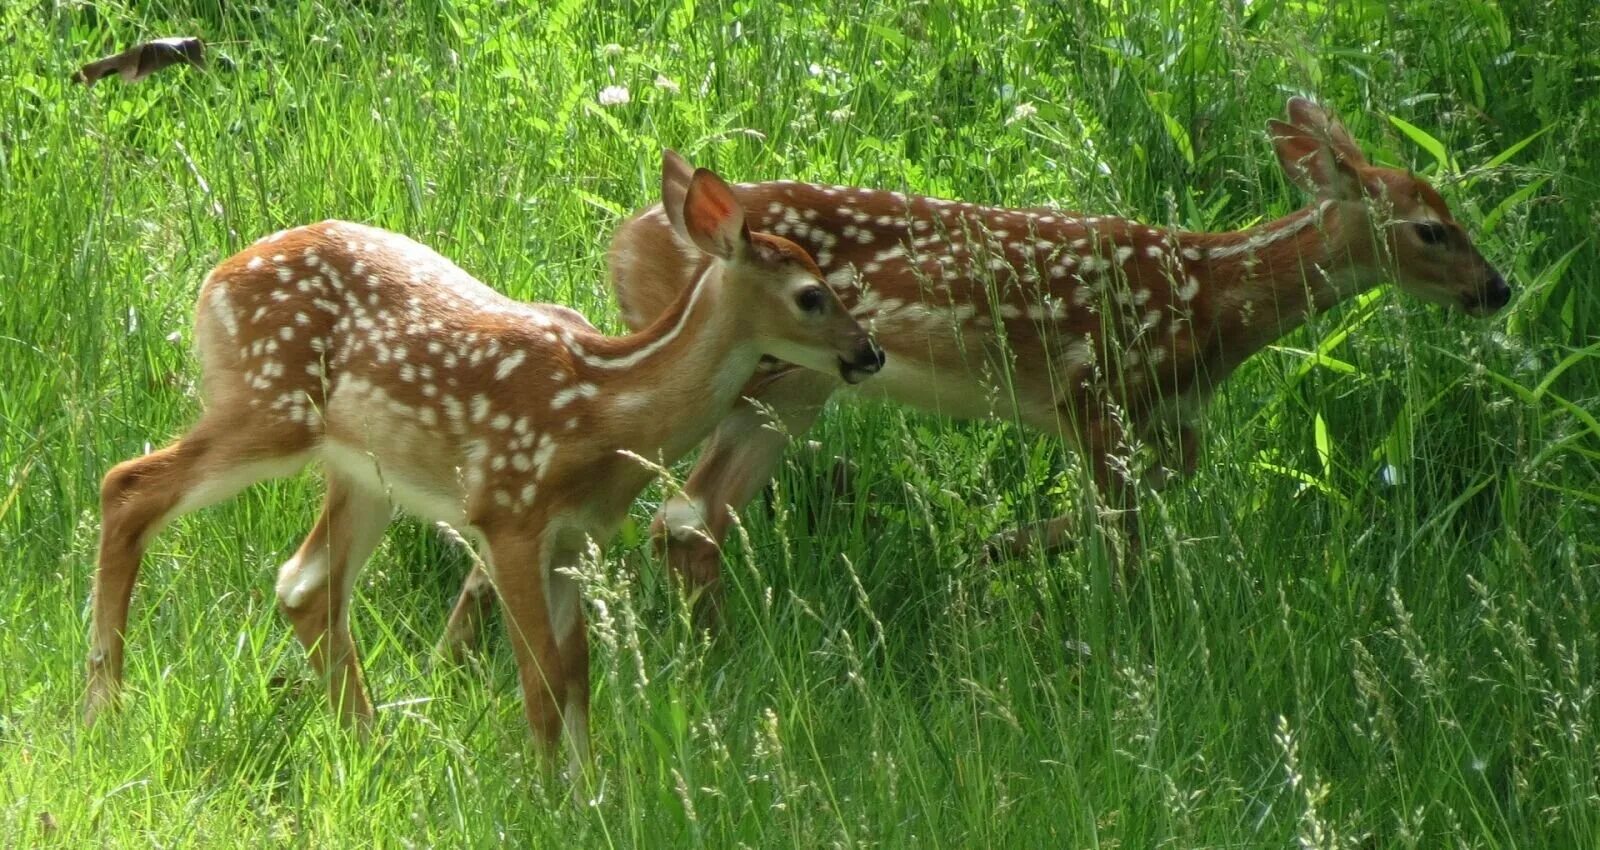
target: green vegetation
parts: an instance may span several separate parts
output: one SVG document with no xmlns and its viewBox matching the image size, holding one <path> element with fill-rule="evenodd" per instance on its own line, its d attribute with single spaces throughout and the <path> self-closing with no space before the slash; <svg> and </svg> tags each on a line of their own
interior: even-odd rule
<svg viewBox="0 0 1600 850">
<path fill-rule="evenodd" d="M 7 846 L 425 846 L 1404 847 L 1600 847 L 1600 368 L 1600 50 L 1600 14 L 1589 0 L 1138 2 L 1093 0 L 996 6 L 937 2 L 629 4 L 54 2 L 0 4 L 0 548 L 12 554 L 0 580 L 0 832 Z M 1050 203 L 1196 228 L 1238 228 L 1301 203 L 1279 175 L 1263 127 L 1299 91 L 1337 108 L 1375 162 L 1406 164 L 1433 179 L 1518 291 L 1510 310 L 1488 322 L 1446 313 L 1385 290 L 1319 319 L 1251 362 L 1216 399 L 1201 474 L 1147 502 L 1148 558 L 1126 589 L 1106 588 L 1097 548 L 981 570 L 972 559 L 987 534 L 1077 500 L 1080 473 L 1054 441 L 998 423 L 955 424 L 893 408 L 842 404 L 805 438 L 766 504 L 754 505 L 727 556 L 731 603 L 725 636 L 701 641 L 639 536 L 661 491 L 640 501 L 632 527 L 592 569 L 596 743 L 603 795 L 581 808 L 539 781 L 508 648 L 497 635 L 472 669 L 432 668 L 428 655 L 468 561 L 429 527 L 402 523 L 362 575 L 354 618 L 381 721 L 370 744 L 341 733 L 273 601 L 273 575 L 313 522 L 319 490 L 313 472 L 179 522 L 154 544 L 133 603 L 125 710 L 87 733 L 78 721 L 100 474 L 182 430 L 197 412 L 189 320 L 198 284 L 211 265 L 266 232 L 332 216 L 367 221 L 419 237 L 507 294 L 573 305 L 615 329 L 602 251 L 619 216 L 653 200 L 660 148 L 668 144 L 736 179 L 814 178 L 1018 205 Z M 211 43 L 212 69 L 173 68 L 138 84 L 71 85 L 76 65 L 152 36 L 191 34 Z M 837 453 L 855 464 L 846 493 L 824 487 Z M 605 86 L 627 87 L 629 103 L 600 106 Z"/>
</svg>

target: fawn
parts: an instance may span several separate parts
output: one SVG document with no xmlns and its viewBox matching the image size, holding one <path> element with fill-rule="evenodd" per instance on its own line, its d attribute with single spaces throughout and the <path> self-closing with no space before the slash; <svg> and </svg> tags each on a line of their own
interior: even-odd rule
<svg viewBox="0 0 1600 850">
<path fill-rule="evenodd" d="M 1292 98 L 1286 121 L 1269 122 L 1272 144 L 1288 180 L 1313 197 L 1309 207 L 1241 233 L 1179 232 L 1129 221 L 1042 208 L 1006 209 L 872 190 L 781 181 L 735 185 L 735 193 L 763 226 L 810 248 L 829 283 L 890 354 L 888 367 L 860 392 L 956 417 L 1014 419 L 1070 441 L 1085 459 L 1096 489 L 1135 550 L 1139 543 L 1131 449 L 1143 441 L 1162 457 L 1149 483 L 1159 486 L 1169 468 L 1188 475 L 1196 466 L 1200 418 L 1206 398 L 1242 361 L 1319 313 L 1388 279 L 1415 296 L 1482 316 L 1504 307 L 1512 295 L 1504 279 L 1478 252 L 1437 191 L 1414 173 L 1371 165 L 1335 115 L 1309 100 Z M 714 432 L 683 492 L 664 504 L 651 529 L 676 575 L 706 592 L 714 618 L 720 569 L 719 547 L 732 518 L 771 477 L 789 435 L 806 430 L 839 383 L 825 376 L 781 367 L 746 390 L 763 405 L 739 404 Z M 662 312 L 704 263 L 684 250 L 661 206 L 635 214 L 615 235 L 608 258 L 624 320 L 636 328 Z M 999 535 L 990 546 L 1013 555 L 1036 545 L 1050 551 L 1071 542 L 1072 522 L 1065 515 Z M 459 605 L 445 642 L 471 642 L 472 613 Z M 462 598 L 488 603 L 481 576 L 469 576 Z M 781 420 L 781 432 L 766 426 L 771 411 Z"/>
<path fill-rule="evenodd" d="M 314 529 L 277 576 L 277 598 L 342 720 L 365 726 L 373 715 L 347 621 L 354 581 L 392 519 L 392 506 L 459 529 L 485 550 L 515 649 L 527 720 L 546 755 L 554 755 L 565 729 L 575 767 L 587 761 L 589 674 L 584 614 L 575 581 L 564 572 L 590 539 L 606 541 L 654 474 L 623 451 L 668 464 L 696 445 L 725 416 L 765 355 L 825 371 L 851 384 L 882 367 L 884 356 L 830 288 L 806 251 L 786 238 L 748 230 L 744 208 L 722 179 L 668 151 L 663 155 L 662 200 L 679 241 L 670 249 L 700 269 L 655 319 L 630 337 L 607 338 L 569 308 L 521 303 L 503 297 L 436 253 L 404 236 L 334 220 L 272 235 L 219 264 L 207 277 L 199 295 L 196 338 L 203 365 L 204 415 L 181 439 L 156 452 L 116 465 L 102 485 L 103 524 L 95 578 L 86 717 L 88 723 L 115 701 L 121 684 L 128 603 L 143 552 L 159 529 L 176 517 L 228 498 L 253 483 L 294 473 L 313 458 L 321 461 L 327 481 L 326 501 Z"/>
</svg>

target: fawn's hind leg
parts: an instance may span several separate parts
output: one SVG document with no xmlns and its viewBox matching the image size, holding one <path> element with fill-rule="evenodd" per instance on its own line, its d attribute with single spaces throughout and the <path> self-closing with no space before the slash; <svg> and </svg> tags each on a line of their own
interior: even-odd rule
<svg viewBox="0 0 1600 850">
<path fill-rule="evenodd" d="M 304 431 L 296 429 L 277 431 L 228 417 L 206 416 L 180 440 L 150 454 L 120 463 L 105 476 L 101 490 L 102 526 L 94 581 L 85 722 L 90 724 L 116 700 L 122 682 L 124 639 L 130 598 L 144 552 L 153 537 L 166 524 L 179 516 L 226 500 L 253 483 L 296 473 L 309 459 L 310 442 Z"/>
</svg>

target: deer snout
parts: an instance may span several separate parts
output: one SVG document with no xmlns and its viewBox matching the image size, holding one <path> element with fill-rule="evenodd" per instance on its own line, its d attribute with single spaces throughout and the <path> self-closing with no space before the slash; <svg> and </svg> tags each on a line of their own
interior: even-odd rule
<svg viewBox="0 0 1600 850">
<path fill-rule="evenodd" d="M 1496 272 L 1485 286 L 1484 303 L 1490 310 L 1498 310 L 1504 307 L 1509 303 L 1511 296 L 1511 290 L 1507 282 L 1502 275 Z"/>
<path fill-rule="evenodd" d="M 1486 316 L 1491 315 L 1506 306 L 1510 302 L 1512 291 L 1507 282 L 1499 272 L 1491 270 L 1489 276 L 1475 293 L 1467 298 L 1466 310 L 1475 316 Z"/>
<path fill-rule="evenodd" d="M 841 377 L 846 383 L 855 384 L 878 372 L 883 366 L 886 360 L 885 352 L 871 338 L 865 338 L 848 357 L 841 357 L 839 367 Z"/>
</svg>

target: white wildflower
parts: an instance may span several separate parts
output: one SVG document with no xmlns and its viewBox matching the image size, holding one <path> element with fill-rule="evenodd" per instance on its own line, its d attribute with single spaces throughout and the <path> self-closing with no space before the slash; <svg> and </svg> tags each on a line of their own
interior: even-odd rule
<svg viewBox="0 0 1600 850">
<path fill-rule="evenodd" d="M 1021 102 L 1016 105 L 1010 117 L 1007 119 L 1006 124 L 1011 124 L 1026 120 L 1038 114 L 1038 108 L 1029 102 Z"/>
<path fill-rule="evenodd" d="M 624 52 L 624 48 L 620 44 L 614 43 L 609 43 L 604 45 L 600 49 L 602 55 L 614 57 L 620 55 Z"/>
<path fill-rule="evenodd" d="M 658 88 L 662 89 L 672 94 L 676 94 L 680 93 L 681 89 L 680 85 L 676 82 L 664 75 L 658 74 L 653 84 Z"/>
<path fill-rule="evenodd" d="M 626 86 L 612 85 L 600 90 L 597 100 L 601 106 L 609 107 L 627 104 L 632 99 L 629 90 Z"/>
</svg>

